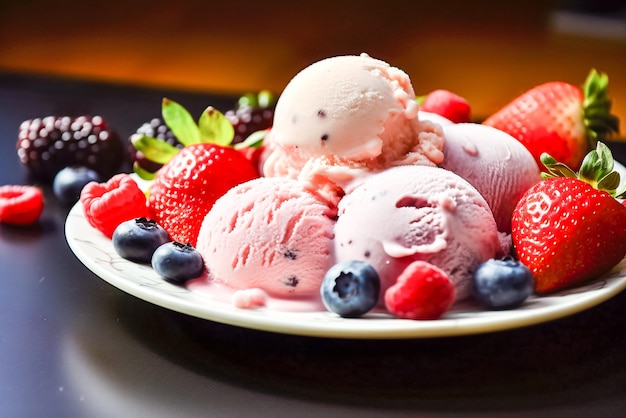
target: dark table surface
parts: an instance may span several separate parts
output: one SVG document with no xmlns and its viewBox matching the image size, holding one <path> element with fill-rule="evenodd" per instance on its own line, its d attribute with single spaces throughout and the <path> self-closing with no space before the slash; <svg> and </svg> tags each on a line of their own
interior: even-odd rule
<svg viewBox="0 0 626 418">
<path fill-rule="evenodd" d="M 71 252 L 64 238 L 64 223 L 68 208 L 58 204 L 46 186 L 46 207 L 39 224 L 25 229 L 0 224 L 0 416 L 13 417 L 276 416 L 390 416 L 551 416 L 624 416 L 626 412 L 626 292 L 587 311 L 563 319 L 520 329 L 480 335 L 431 339 L 365 341 L 309 338 L 244 329 L 194 318 L 150 304 L 118 290 L 87 270 Z M 101 114 L 125 138 L 144 121 L 158 115 L 163 95 L 179 101 L 197 115 L 209 104 L 224 110 L 233 106 L 233 98 L 7 74 L 0 74 L 0 184 L 24 184 L 30 182 L 18 161 L 15 148 L 19 123 L 32 117 L 66 114 Z M 615 148 L 618 159 L 626 160 L 625 147 Z"/>
</svg>

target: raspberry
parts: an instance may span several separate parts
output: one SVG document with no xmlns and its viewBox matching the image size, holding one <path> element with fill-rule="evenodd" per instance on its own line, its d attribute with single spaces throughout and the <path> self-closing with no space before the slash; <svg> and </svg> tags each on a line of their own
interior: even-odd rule
<svg viewBox="0 0 626 418">
<path fill-rule="evenodd" d="M 124 152 L 122 143 L 119 138 L 108 126 L 106 121 L 101 116 L 81 116 L 74 118 L 67 116 L 62 117 L 48 116 L 43 118 L 30 119 L 22 122 L 16 147 L 18 156 L 21 162 L 35 178 L 49 182 L 53 180 L 58 171 L 69 166 L 83 166 L 94 170 L 103 178 L 107 178 L 116 173 L 124 158 Z"/>
<path fill-rule="evenodd" d="M 130 175 L 123 173 L 114 176 L 105 183 L 90 182 L 81 190 L 80 201 L 83 206 L 84 214 L 89 224 L 111 238 L 116 227 L 123 222 L 135 218 L 148 217 L 148 210 L 145 195 Z"/>
<path fill-rule="evenodd" d="M 436 266 L 424 261 L 414 261 L 399 276 L 396 283 L 385 292 L 385 303 L 388 311 L 400 318 L 422 320 L 438 319 L 447 311 L 454 301 L 455 297 L 455 289 L 447 274 Z"/>
<path fill-rule="evenodd" d="M 235 135 L 232 143 L 235 144 L 242 142 L 251 134 L 258 131 L 270 128 L 272 126 L 274 114 L 274 100 L 269 92 L 263 91 L 256 96 L 251 94 L 242 96 L 239 100 L 236 108 L 225 112 L 224 115 L 231 123 L 235 130 Z"/>
<path fill-rule="evenodd" d="M 43 210 L 44 203 L 42 190 L 34 186 L 7 185 L 0 187 L 0 223 L 20 225 L 26 225 L 34 223 L 38 220 Z"/>
<path fill-rule="evenodd" d="M 437 89 L 425 96 L 420 106 L 421 110 L 437 114 L 446 118 L 455 123 L 471 122 L 471 108 L 467 100 L 463 97 L 450 91 L 442 89 Z"/>
</svg>

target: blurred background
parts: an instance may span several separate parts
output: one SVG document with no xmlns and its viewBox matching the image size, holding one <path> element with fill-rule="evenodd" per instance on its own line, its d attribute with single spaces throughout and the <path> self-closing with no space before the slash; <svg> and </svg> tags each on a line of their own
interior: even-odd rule
<svg viewBox="0 0 626 418">
<path fill-rule="evenodd" d="M 417 95 L 438 88 L 446 88 L 466 97 L 472 105 L 475 120 L 484 118 L 518 94 L 540 83 L 555 80 L 581 84 L 592 67 L 611 75 L 610 92 L 614 100 L 614 111 L 622 120 L 626 120 L 626 0 L 522 0 L 515 2 L 488 0 L 467 1 L 345 0 L 318 0 L 313 2 L 280 0 L 221 0 L 132 1 L 114 0 L 103 2 L 60 0 L 0 0 L 0 71 L 42 74 L 146 86 L 235 94 L 266 89 L 279 93 L 294 74 L 314 61 L 333 55 L 366 53 L 401 68 L 411 76 Z"/>
</svg>

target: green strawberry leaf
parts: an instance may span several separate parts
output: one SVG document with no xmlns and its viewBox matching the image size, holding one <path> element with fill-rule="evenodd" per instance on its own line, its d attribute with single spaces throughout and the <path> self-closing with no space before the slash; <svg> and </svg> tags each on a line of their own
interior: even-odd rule
<svg viewBox="0 0 626 418">
<path fill-rule="evenodd" d="M 153 180 L 156 176 L 157 172 L 153 173 L 148 171 L 144 169 L 136 162 L 134 162 L 133 165 L 133 170 L 141 179 L 148 180 Z"/>
<path fill-rule="evenodd" d="M 588 75 L 583 88 L 585 96 L 590 99 L 594 99 L 600 97 L 606 97 L 606 93 L 608 85 L 608 76 L 605 74 L 600 74 L 596 69 L 592 69 Z"/>
<path fill-rule="evenodd" d="M 232 142 L 235 134 L 233 125 L 231 123 L 222 113 L 211 106 L 209 106 L 202 114 L 199 120 L 198 125 L 202 143 L 211 143 L 222 146 L 229 146 Z"/>
<path fill-rule="evenodd" d="M 261 130 L 254 132 L 248 136 L 245 140 L 239 143 L 234 146 L 235 149 L 242 149 L 248 147 L 258 148 L 262 145 L 268 130 Z"/>
<path fill-rule="evenodd" d="M 611 196 L 616 196 L 618 187 L 620 186 L 620 175 L 617 171 L 613 171 L 598 181 L 597 185 L 597 189 L 607 191 Z"/>
<path fill-rule="evenodd" d="M 163 98 L 162 105 L 162 111 L 163 119 L 166 124 L 181 143 L 186 146 L 201 143 L 201 134 L 198 126 L 188 111 L 180 104 L 167 98 Z"/>
<path fill-rule="evenodd" d="M 149 160 L 159 164 L 165 164 L 175 155 L 180 151 L 178 148 L 162 140 L 144 135 L 136 134 L 131 137 L 131 141 L 134 147 L 144 155 Z"/>
<path fill-rule="evenodd" d="M 555 177 L 562 177 L 577 178 L 576 173 L 565 164 L 559 162 L 547 153 L 544 152 L 540 157 L 540 160 L 549 172 L 542 172 L 541 175 L 543 179 Z"/>
<path fill-rule="evenodd" d="M 602 142 L 598 142 L 595 150 L 590 151 L 584 158 L 577 176 L 582 180 L 596 187 L 599 185 L 600 180 L 608 176 L 613 171 L 614 163 L 611 152 L 607 146 Z M 618 176 L 618 185 L 619 183 L 619 174 Z"/>
<path fill-rule="evenodd" d="M 552 157 L 546 153 L 543 153 L 540 158 L 548 171 L 540 173 L 544 180 L 551 177 L 565 177 L 576 178 L 589 184 L 596 189 L 604 191 L 615 197 L 620 197 L 626 193 L 626 184 L 620 187 L 621 178 L 619 172 L 614 171 L 614 160 L 610 149 L 603 142 L 598 142 L 595 149 L 589 152 L 583 160 L 580 170 L 576 173 L 564 164 L 558 162 Z"/>
<path fill-rule="evenodd" d="M 588 137 L 593 147 L 598 139 L 602 140 L 609 135 L 616 134 L 619 130 L 619 120 L 615 115 L 611 114 L 611 109 L 612 103 L 608 96 L 608 86 L 609 80 L 608 75 L 598 72 L 592 68 L 583 86 L 584 100 L 583 99 L 584 121 Z"/>
</svg>

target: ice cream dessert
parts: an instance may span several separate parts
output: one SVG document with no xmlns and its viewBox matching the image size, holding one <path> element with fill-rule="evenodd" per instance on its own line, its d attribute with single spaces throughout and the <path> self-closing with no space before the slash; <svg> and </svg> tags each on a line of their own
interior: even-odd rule
<svg viewBox="0 0 626 418">
<path fill-rule="evenodd" d="M 444 160 L 441 166 L 454 172 L 462 177 L 475 187 L 483 196 L 492 210 L 499 230 L 509 234 L 511 230 L 511 217 L 514 209 L 521 196 L 533 185 L 541 180 L 539 169 L 532 154 L 517 140 L 503 131 L 484 125 L 472 123 L 462 123 L 444 126 L 445 145 L 444 150 Z"/>
<path fill-rule="evenodd" d="M 360 260 L 368 262 L 378 271 L 381 279 L 381 292 L 393 284 L 402 271 L 413 261 L 424 260 L 444 270 L 450 277 L 456 287 L 458 300 L 469 296 L 471 273 L 480 263 L 503 253 L 494 217 L 486 201 L 474 187 L 458 175 L 442 168 L 422 166 L 403 166 L 389 169 L 369 177 L 365 182 L 343 198 L 339 203 L 338 219 L 335 229 L 335 249 L 337 260 Z"/>
<path fill-rule="evenodd" d="M 200 229 L 197 247 L 204 259 L 211 280 L 238 290 L 258 289 L 272 297 L 298 299 L 319 299 L 319 288 L 323 275 L 333 263 L 333 244 L 335 217 L 336 213 L 323 199 L 306 189 L 303 184 L 294 179 L 262 177 L 239 185 L 231 189 L 217 201 L 207 215 Z"/>
<path fill-rule="evenodd" d="M 328 58 L 310 65 L 295 76 L 288 84 L 277 101 L 273 126 L 265 140 L 269 153 L 263 167 L 264 176 L 297 178 L 303 181 L 312 181 L 320 187 L 326 180 L 342 189 L 364 172 L 380 171 L 392 166 L 410 164 L 435 165 L 443 161 L 443 140 L 440 126 L 429 121 L 422 121 L 417 118 L 418 108 L 413 88 L 407 74 L 383 61 L 362 54 L 358 56 L 343 56 Z"/>
<path fill-rule="evenodd" d="M 483 124 L 460 123 L 420 109 L 407 73 L 365 54 L 327 58 L 304 69 L 290 81 L 277 102 L 274 120 L 260 148 L 255 135 L 233 145 L 234 129 L 217 110 L 209 106 L 196 125 L 184 109 L 163 100 L 165 123 L 179 136 L 183 151 L 160 143 L 158 152 L 146 152 L 163 164 L 150 187 L 150 203 L 160 193 L 167 198 L 169 213 L 163 205 L 150 205 L 155 217 L 174 222 L 163 222 L 170 236 L 181 223 L 198 235 L 196 246 L 206 264 L 207 276 L 190 282 L 187 288 L 229 298 L 237 308 L 276 307 L 275 300 L 288 301 L 315 311 L 322 305 L 333 312 L 340 303 L 326 303 L 325 294 L 332 294 L 331 300 L 354 296 L 347 305 L 363 309 L 358 290 L 369 287 L 368 299 L 398 318 L 431 319 L 444 313 L 453 301 L 469 297 L 480 264 L 519 254 L 530 231 L 538 233 L 525 266 L 540 272 L 546 251 L 559 238 L 579 237 L 585 214 L 572 204 L 556 214 L 521 196 L 540 182 L 539 168 L 528 145 L 501 129 Z M 229 174 L 248 167 L 254 180 L 233 180 L 210 208 L 189 197 L 192 192 L 204 196 Z M 490 292 L 508 292 L 517 307 L 527 297 L 509 284 L 517 271 L 511 268 L 484 287 Z M 612 164 L 589 164 L 604 170 L 592 182 L 608 187 L 617 181 L 609 172 Z M 519 127 L 562 127 L 560 123 L 544 123 L 532 114 Z M 201 215 L 192 222 L 187 215 L 176 217 L 182 202 L 192 202 L 190 212 Z M 571 234 L 554 229 L 562 220 L 571 220 Z M 591 234 L 586 247 L 600 248 L 599 234 Z M 541 210 L 551 216 L 550 221 L 537 224 L 535 215 Z M 564 147 L 584 147 L 580 141 L 556 140 Z M 539 275 L 524 275 L 524 289 L 528 289 Z M 157 145 L 157 139 L 144 137 L 132 144 Z M 622 247 L 611 243 L 617 260 L 623 258 Z M 598 147 L 597 160 L 608 160 L 609 153 Z M 565 256 L 551 264 L 570 268 Z M 593 202 L 600 196 L 589 190 L 585 202 Z M 425 308 L 441 307 L 436 315 L 424 314 Z M 539 118 L 551 111 L 551 102 L 542 102 L 545 107 Z M 184 170 L 171 171 L 178 156 Z M 615 204 L 616 191 L 601 198 Z M 624 207 L 618 204 L 614 211 L 624 218 Z M 544 143 L 532 140 L 536 151 L 543 149 Z M 521 267 L 521 257 L 505 266 Z M 257 159 L 263 163 L 261 173 L 254 171 Z M 564 172 L 563 167 L 553 162 L 554 172 Z M 516 224 L 514 213 L 527 213 Z M 518 116 L 529 109 L 515 106 Z M 211 150 L 205 154 L 189 152 L 196 149 Z M 582 244 L 567 241 L 563 248 Z M 165 182 L 158 176 L 172 172 Z M 625 242 L 623 232 L 618 232 L 618 240 Z M 604 265 L 615 266 L 613 257 Z M 509 285 L 490 286 L 508 280 Z M 534 198 L 542 198 L 541 188 Z M 566 188 L 554 194 L 567 194 Z M 605 228 L 611 233 L 619 228 Z"/>
</svg>

